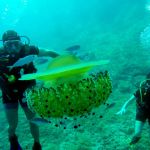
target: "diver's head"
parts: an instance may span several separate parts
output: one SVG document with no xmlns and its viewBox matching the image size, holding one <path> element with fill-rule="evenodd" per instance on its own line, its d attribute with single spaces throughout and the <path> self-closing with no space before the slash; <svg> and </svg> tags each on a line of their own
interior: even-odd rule
<svg viewBox="0 0 150 150">
<path fill-rule="evenodd" d="M 21 48 L 22 44 L 20 37 L 17 33 L 17 32 L 13 30 L 9 30 L 7 31 L 3 34 L 2 38 L 4 49 L 11 53 L 12 52 L 19 52 Z"/>
</svg>

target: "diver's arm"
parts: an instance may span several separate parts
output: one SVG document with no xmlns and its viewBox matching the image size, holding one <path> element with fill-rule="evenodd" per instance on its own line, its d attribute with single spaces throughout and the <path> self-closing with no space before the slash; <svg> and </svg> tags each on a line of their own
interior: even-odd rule
<svg viewBox="0 0 150 150">
<path fill-rule="evenodd" d="M 124 104 L 119 112 L 115 113 L 117 114 L 121 114 L 121 115 L 126 112 L 126 108 L 127 108 L 130 103 L 131 105 L 131 101 L 132 103 L 136 98 L 133 94 Z"/>
<path fill-rule="evenodd" d="M 69 47 L 65 49 L 63 50 L 65 51 L 60 51 L 62 52 L 58 54 L 57 52 L 42 48 L 39 48 L 39 56 L 48 56 L 54 58 L 61 55 L 67 55 L 65 54 L 69 55 L 68 54 L 74 55 L 74 51 L 76 51 L 80 49 L 80 45 L 74 45 Z"/>
<path fill-rule="evenodd" d="M 50 50 L 40 49 L 39 50 L 39 56 L 48 56 L 54 58 L 58 56 L 59 56 L 61 55 L 56 52 Z"/>
<path fill-rule="evenodd" d="M 126 108 L 127 108 L 128 105 L 132 103 L 130 102 L 132 102 L 137 98 L 133 95 L 124 103 L 123 107 Z"/>
</svg>

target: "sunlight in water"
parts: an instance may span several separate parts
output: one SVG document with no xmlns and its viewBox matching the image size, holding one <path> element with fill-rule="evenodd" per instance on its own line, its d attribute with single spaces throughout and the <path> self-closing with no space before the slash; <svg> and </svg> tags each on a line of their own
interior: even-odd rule
<svg viewBox="0 0 150 150">
<path fill-rule="evenodd" d="M 150 11 L 150 5 L 146 5 L 146 10 Z"/>
<path fill-rule="evenodd" d="M 150 11 L 150 1 L 148 0 L 147 1 L 145 7 L 146 10 Z"/>
<path fill-rule="evenodd" d="M 14 26 L 18 23 L 28 4 L 28 0 L 16 0 L 15 3 L 13 1 L 9 0 L 2 0 L 0 8 L 0 19 L 1 25 L 5 25 L 10 24 L 10 21 L 12 25 L 13 23 L 13 27 Z"/>
</svg>

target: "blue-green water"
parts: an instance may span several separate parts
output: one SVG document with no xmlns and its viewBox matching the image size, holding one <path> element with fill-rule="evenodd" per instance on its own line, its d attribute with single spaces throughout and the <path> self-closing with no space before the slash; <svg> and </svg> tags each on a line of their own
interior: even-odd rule
<svg viewBox="0 0 150 150">
<path fill-rule="evenodd" d="M 115 34 L 116 38 L 119 40 L 121 34 L 128 31 L 134 25 L 138 26 L 142 29 L 148 22 L 147 12 L 145 11 L 145 7 L 146 1 L 142 0 L 137 1 L 113 0 L 75 0 L 37 0 L 17 0 L 13 1 L 9 0 L 1 0 L 0 9 L 0 22 L 1 26 L 0 33 L 2 34 L 5 30 L 10 29 L 14 29 L 22 35 L 26 35 L 30 37 L 33 44 L 35 44 L 41 47 L 45 47 L 59 50 L 76 43 L 83 45 L 83 49 L 89 49 L 95 46 L 100 47 L 100 45 L 107 41 L 110 42 L 105 38 L 110 38 L 111 34 Z M 136 30 L 132 32 L 137 32 Z M 104 37 L 107 35 L 108 37 Z"/>
<path fill-rule="evenodd" d="M 60 129 L 46 125 L 47 126 L 41 126 L 41 141 L 45 150 L 49 150 L 53 149 L 58 150 L 112 150 L 116 149 L 121 150 L 129 149 L 132 147 L 128 147 L 129 139 L 134 132 L 135 108 L 133 105 L 129 108 L 129 111 L 126 115 L 119 117 L 115 115 L 122 105 L 134 91 L 136 89 L 134 85 L 142 80 L 149 71 L 150 61 L 149 49 L 150 45 L 149 43 L 150 31 L 149 27 L 150 21 L 149 19 L 150 15 L 148 0 L 67 0 L 0 0 L 0 36 L 7 30 L 10 29 L 16 30 L 21 35 L 25 35 L 29 37 L 31 41 L 31 44 L 44 48 L 57 51 L 61 51 L 70 46 L 78 44 L 81 48 L 78 55 L 89 57 L 88 60 L 93 60 L 106 59 L 110 60 L 110 64 L 106 66 L 100 66 L 102 71 L 106 69 L 109 71 L 112 78 L 113 88 L 113 92 L 108 102 L 112 103 L 115 102 L 114 107 L 107 110 L 107 113 L 103 108 L 100 108 L 99 113 L 104 117 L 100 120 L 90 119 L 85 122 L 84 127 L 76 131 L 72 130 L 64 131 Z M 19 135 L 19 139 L 24 149 L 31 149 L 33 142 L 30 133 L 28 123 L 22 111 L 20 110 L 20 116 L 17 133 Z M 7 150 L 9 146 L 7 135 L 7 129 L 8 125 L 6 119 L 2 110 L 1 109 L 0 120 L 0 148 L 4 148 L 1 150 Z M 148 129 L 146 127 L 143 133 L 143 138 L 138 145 L 131 148 L 135 149 L 137 148 L 147 150 L 149 149 Z M 91 127 L 91 122 L 97 123 Z"/>
</svg>

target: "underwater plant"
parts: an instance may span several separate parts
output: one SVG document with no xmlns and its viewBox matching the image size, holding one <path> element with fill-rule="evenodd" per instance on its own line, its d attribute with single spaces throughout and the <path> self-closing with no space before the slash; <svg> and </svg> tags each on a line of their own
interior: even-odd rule
<svg viewBox="0 0 150 150">
<path fill-rule="evenodd" d="M 109 96 L 112 90 L 112 87 L 110 77 L 108 72 L 107 71 L 105 72 L 100 72 L 95 74 L 91 74 L 87 77 L 71 83 L 70 82 L 58 84 L 57 86 L 53 87 L 52 86 L 47 88 L 43 87 L 39 88 L 38 87 L 34 87 L 26 92 L 26 96 L 28 105 L 31 110 L 35 112 L 40 116 L 45 119 L 54 118 L 61 118 L 70 117 L 81 116 L 92 111 L 92 109 L 98 107 L 102 104 L 105 103 Z"/>
</svg>

